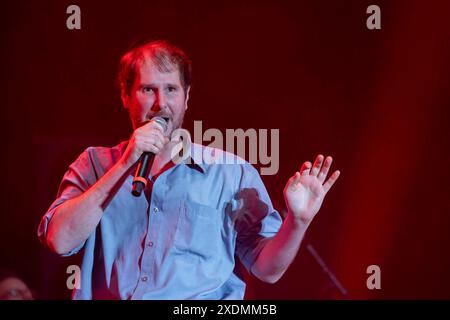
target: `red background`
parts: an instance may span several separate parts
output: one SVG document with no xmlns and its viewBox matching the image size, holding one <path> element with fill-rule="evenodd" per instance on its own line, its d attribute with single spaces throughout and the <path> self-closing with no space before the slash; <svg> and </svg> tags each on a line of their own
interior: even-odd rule
<svg viewBox="0 0 450 320">
<path fill-rule="evenodd" d="M 16 269 L 43 299 L 70 297 L 65 285 L 67 266 L 77 262 L 77 258 L 59 259 L 41 247 L 36 237 L 36 228 L 42 215 L 54 199 L 61 178 L 67 167 L 88 145 L 112 146 L 129 137 L 131 127 L 114 82 L 118 61 L 132 42 L 143 38 L 168 39 L 184 49 L 194 62 L 194 84 L 185 125 L 190 129 L 194 120 L 203 120 L 203 128 L 280 128 L 280 170 L 276 176 L 262 176 L 273 201 L 281 206 L 284 183 L 303 161 L 312 160 L 318 153 L 331 154 L 341 174 L 306 236 L 304 244 L 311 243 L 354 299 L 375 299 L 450 298 L 450 263 L 449 148 L 448 124 L 450 101 L 449 27 L 450 1 L 238 1 L 234 2 L 148 1 L 19 1 L 3 4 L 1 20 L 1 117 L 2 121 L 1 266 Z M 250 277 L 247 298 L 263 299 L 342 298 L 332 286 L 304 245 L 293 265 L 276 285 L 266 285 Z M 81 30 L 67 30 L 66 25 L 66 7 L 75 3 L 81 7 Z M 366 7 L 372 4 L 380 5 L 382 30 L 366 29 Z M 381 268 L 381 290 L 368 290 L 366 268 L 373 263 Z"/>
</svg>

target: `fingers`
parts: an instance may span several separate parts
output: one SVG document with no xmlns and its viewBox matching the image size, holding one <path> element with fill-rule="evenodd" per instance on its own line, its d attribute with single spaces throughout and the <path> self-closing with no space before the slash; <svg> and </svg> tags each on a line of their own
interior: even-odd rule
<svg viewBox="0 0 450 320">
<path fill-rule="evenodd" d="M 157 122 L 153 120 L 145 124 L 143 127 L 144 130 L 154 131 L 158 131 L 159 132 L 163 135 L 164 135 L 164 131 L 162 125 Z"/>
<path fill-rule="evenodd" d="M 163 148 L 164 144 L 164 138 L 158 135 L 154 136 L 153 135 L 153 139 L 149 139 L 148 138 L 147 143 L 153 144 L 156 148 L 157 146 L 158 150 Z"/>
<path fill-rule="evenodd" d="M 311 170 L 310 175 L 314 176 L 318 176 L 319 173 L 322 166 L 323 161 L 324 159 L 323 155 L 318 155 Z"/>
<path fill-rule="evenodd" d="M 300 171 L 300 175 L 309 175 L 310 173 L 311 166 L 311 162 L 308 161 L 303 163 L 301 168 Z"/>
<path fill-rule="evenodd" d="M 163 135 L 162 130 L 159 125 L 155 123 L 153 124 L 149 123 L 144 126 L 137 129 L 134 134 L 135 139 L 138 150 L 141 150 L 141 152 L 148 152 L 159 153 L 160 151 L 168 141 L 168 138 Z"/>
<path fill-rule="evenodd" d="M 144 135 L 149 135 L 153 134 L 163 141 L 165 140 L 165 133 L 161 125 L 155 121 L 151 121 L 148 123 L 143 127 L 142 126 L 142 131 Z"/>
<path fill-rule="evenodd" d="M 334 172 L 325 183 L 323 186 L 325 193 L 327 193 L 334 183 L 335 183 L 338 178 L 340 174 L 340 170 L 339 172 L 338 170 Z"/>
<path fill-rule="evenodd" d="M 311 162 L 304 162 L 301 168 L 300 173 L 301 175 L 305 175 L 316 176 L 323 185 L 326 179 L 332 164 L 333 160 L 331 156 L 324 157 L 323 155 L 319 154 L 311 168 Z M 337 175 L 330 180 L 327 180 L 331 183 L 330 188 L 332 184 L 339 175 L 338 171 Z"/>
<path fill-rule="evenodd" d="M 327 156 L 319 173 L 318 176 L 317 175 L 319 181 L 323 184 L 326 178 L 330 168 L 333 160 L 331 156 Z"/>
<path fill-rule="evenodd" d="M 296 172 L 292 178 L 291 183 L 294 184 L 298 184 L 300 181 L 300 176 L 301 178 L 300 172 Z"/>
<path fill-rule="evenodd" d="M 135 144 L 138 153 L 147 152 L 159 153 L 159 152 L 163 147 L 164 145 L 163 140 L 156 135 L 151 134 L 153 135 L 146 135 L 148 136 L 140 135 L 136 135 L 135 138 Z"/>
<path fill-rule="evenodd" d="M 155 154 L 158 154 L 160 152 L 161 148 L 155 144 L 145 143 L 142 147 L 142 151 L 145 152 L 151 152 Z"/>
</svg>

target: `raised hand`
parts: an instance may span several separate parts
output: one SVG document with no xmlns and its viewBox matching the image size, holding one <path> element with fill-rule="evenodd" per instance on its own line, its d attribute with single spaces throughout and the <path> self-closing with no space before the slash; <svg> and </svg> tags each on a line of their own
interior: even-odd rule
<svg viewBox="0 0 450 320">
<path fill-rule="evenodd" d="M 325 196 L 340 175 L 340 171 L 336 171 L 326 180 L 332 161 L 332 157 L 328 156 L 324 161 L 324 155 L 318 155 L 312 167 L 309 161 L 303 163 L 301 169 L 292 176 L 288 181 L 284 190 L 284 195 L 289 214 L 291 214 L 305 224 L 309 224 L 319 210 L 321 206 Z"/>
</svg>

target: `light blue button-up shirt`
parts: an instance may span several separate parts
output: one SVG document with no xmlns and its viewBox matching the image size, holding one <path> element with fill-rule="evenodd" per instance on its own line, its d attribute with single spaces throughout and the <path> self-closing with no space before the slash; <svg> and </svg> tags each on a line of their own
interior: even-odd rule
<svg viewBox="0 0 450 320">
<path fill-rule="evenodd" d="M 193 144 L 190 158 L 166 170 L 148 185 L 147 192 L 140 197 L 130 195 L 134 170 L 126 178 L 104 210 L 104 214 L 95 230 L 84 243 L 67 255 L 78 253 L 83 255 L 80 288 L 73 291 L 73 299 L 242 299 L 245 292 L 245 283 L 235 271 L 235 256 L 239 257 L 245 267 L 250 269 L 268 238 L 274 236 L 280 227 L 282 221 L 279 214 L 275 211 L 258 172 L 250 164 L 235 156 L 220 150 Z M 126 147 L 127 141 L 112 148 L 94 147 L 87 148 L 70 167 L 63 178 L 56 199 L 42 219 L 38 229 L 38 235 L 42 242 L 46 243 L 47 228 L 56 208 L 65 201 L 83 193 L 109 170 L 119 160 Z M 202 161 L 202 154 L 210 159 L 218 156 L 236 159 L 237 164 L 220 164 Z"/>
</svg>

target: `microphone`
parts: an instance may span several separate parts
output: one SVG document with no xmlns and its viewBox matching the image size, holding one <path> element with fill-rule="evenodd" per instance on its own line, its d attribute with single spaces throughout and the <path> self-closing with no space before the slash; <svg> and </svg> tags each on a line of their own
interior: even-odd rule
<svg viewBox="0 0 450 320">
<path fill-rule="evenodd" d="M 141 156 L 138 164 L 132 184 L 132 190 L 131 192 L 134 197 L 139 197 L 146 186 L 148 182 L 147 179 L 154 157 L 154 154 L 151 152 L 144 152 Z M 156 116 L 150 121 L 155 121 L 162 126 L 164 132 L 167 128 L 167 122 L 164 118 Z"/>
</svg>

